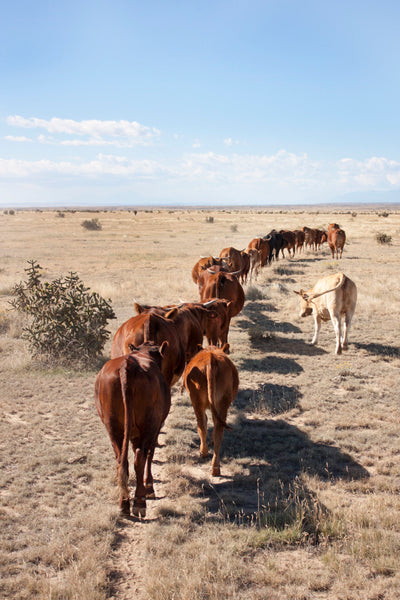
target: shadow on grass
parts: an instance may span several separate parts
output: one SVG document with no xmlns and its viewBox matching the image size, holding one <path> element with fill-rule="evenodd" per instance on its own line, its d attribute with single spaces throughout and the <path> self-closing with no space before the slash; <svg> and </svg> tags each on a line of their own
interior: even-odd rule
<svg viewBox="0 0 400 600">
<path fill-rule="evenodd" d="M 290 386 L 267 383 L 261 385 L 256 389 L 240 389 L 236 397 L 233 405 L 235 409 L 246 412 L 247 415 L 255 412 L 266 411 L 271 414 L 280 414 L 292 409 L 300 407 L 299 401 L 302 395 L 298 388 L 294 386 Z"/>
<path fill-rule="evenodd" d="M 366 351 L 371 354 L 378 355 L 382 356 L 386 358 L 400 358 L 400 347 L 387 345 L 373 342 L 369 343 L 357 343 L 357 342 L 353 344 L 357 349 L 361 349 Z"/>
<path fill-rule="evenodd" d="M 256 518 L 262 519 L 264 525 L 269 524 L 280 529 L 299 521 L 303 530 L 311 532 L 318 537 L 321 513 L 328 513 L 301 478 L 304 473 L 326 482 L 359 480 L 369 477 L 368 471 L 337 446 L 314 442 L 303 432 L 296 427 L 282 420 L 260 419 L 250 419 L 243 416 L 232 431 L 226 431 L 223 440 L 221 458 L 221 479 L 213 478 L 211 482 L 205 481 L 191 481 L 205 498 L 208 511 L 217 518 L 223 517 L 239 524 L 254 524 Z M 240 465 L 240 471 L 231 478 L 223 478 L 224 468 L 231 460 Z"/>
<path fill-rule="evenodd" d="M 320 356 L 328 353 L 323 349 L 298 339 L 290 339 L 277 336 L 273 334 L 271 336 L 265 335 L 256 335 L 252 332 L 250 332 L 250 344 L 252 348 L 262 351 L 297 355 Z"/>
<path fill-rule="evenodd" d="M 302 372 L 303 368 L 294 360 L 290 358 L 281 357 L 281 356 L 270 355 L 260 358 L 237 359 L 237 367 L 244 370 L 271 373 L 279 373 L 283 374 L 298 373 Z"/>
</svg>

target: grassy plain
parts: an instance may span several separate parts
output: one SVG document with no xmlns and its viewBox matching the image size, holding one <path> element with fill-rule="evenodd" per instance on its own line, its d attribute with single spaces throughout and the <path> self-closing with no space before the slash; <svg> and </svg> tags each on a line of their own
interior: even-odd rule
<svg viewBox="0 0 400 600">
<path fill-rule="evenodd" d="M 392 600 L 400 598 L 400 438 L 399 434 L 400 300 L 400 212 L 357 208 L 353 210 L 157 210 L 85 212 L 28 211 L 0 215 L 0 375 L 1 495 L 0 596 L 9 599 L 183 599 L 347 599 Z M 243 312 L 233 320 L 230 333 L 231 357 L 240 372 L 240 389 L 228 419 L 234 430 L 225 432 L 222 448 L 221 479 L 210 476 L 210 462 L 201 462 L 193 411 L 186 393 L 174 386 L 172 407 L 156 452 L 156 500 L 149 502 L 148 518 L 141 523 L 119 519 L 113 451 L 93 404 L 93 383 L 101 362 L 86 371 L 34 362 L 21 336 L 22 316 L 7 311 L 11 287 L 24 278 L 28 259 L 37 259 L 49 279 L 74 271 L 93 290 L 110 299 L 118 319 L 109 323 L 111 334 L 133 314 L 133 301 L 162 304 L 199 299 L 190 271 L 200 255 L 218 254 L 225 246 L 244 248 L 251 239 L 276 228 L 325 227 L 334 220 L 346 230 L 348 242 L 341 261 L 332 260 L 326 245 L 318 254 L 308 251 L 264 268 L 258 280 L 245 287 L 247 298 Z M 335 357 L 332 324 L 323 323 L 319 347 L 310 347 L 314 321 L 298 319 L 299 301 L 292 289 L 309 288 L 322 275 L 343 270 L 358 286 L 358 301 L 347 353 Z M 101 231 L 86 231 L 80 224 L 94 215 L 102 225 Z M 377 244 L 376 233 L 392 235 L 392 244 Z M 105 347 L 104 360 L 109 356 L 111 338 Z"/>
</svg>

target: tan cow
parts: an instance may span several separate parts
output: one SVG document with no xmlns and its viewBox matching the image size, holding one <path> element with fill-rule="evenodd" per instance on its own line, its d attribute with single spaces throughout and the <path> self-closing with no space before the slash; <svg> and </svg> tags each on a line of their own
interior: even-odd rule
<svg viewBox="0 0 400 600">
<path fill-rule="evenodd" d="M 197 428 L 200 438 L 200 453 L 202 457 L 208 457 L 207 432 L 207 421 L 206 410 L 210 408 L 214 425 L 213 434 L 213 455 L 211 472 L 213 476 L 220 476 L 220 449 L 225 428 L 230 428 L 226 422 L 228 408 L 234 400 L 238 391 L 239 381 L 238 371 L 227 355 L 229 343 L 222 348 L 210 346 L 200 351 L 190 362 L 187 366 L 184 373 L 184 384 L 190 396 L 197 420 Z"/>
<path fill-rule="evenodd" d="M 300 295 L 301 299 L 301 304 L 300 317 L 305 317 L 312 314 L 314 317 L 315 329 L 313 338 L 311 342 L 315 346 L 317 343 L 322 320 L 323 321 L 332 321 L 334 327 L 336 338 L 336 345 L 335 354 L 341 354 L 342 350 L 347 350 L 348 346 L 348 333 L 355 310 L 357 298 L 357 289 L 355 283 L 351 280 L 343 273 L 341 272 L 319 279 L 313 287 L 307 291 L 302 290 L 294 292 Z M 342 331 L 342 318 L 344 318 L 343 327 Z"/>
</svg>

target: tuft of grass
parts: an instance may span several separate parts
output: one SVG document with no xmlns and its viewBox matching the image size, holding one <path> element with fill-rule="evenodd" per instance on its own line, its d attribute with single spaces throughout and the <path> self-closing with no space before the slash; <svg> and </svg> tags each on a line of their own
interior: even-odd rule
<svg viewBox="0 0 400 600">
<path fill-rule="evenodd" d="M 375 237 L 378 244 L 384 245 L 385 244 L 390 245 L 392 242 L 392 236 L 385 233 L 379 232 L 378 232 Z"/>
<path fill-rule="evenodd" d="M 82 222 L 81 225 L 84 229 L 89 230 L 98 231 L 102 229 L 102 226 L 98 218 L 95 218 L 91 219 L 87 219 Z"/>
<path fill-rule="evenodd" d="M 263 300 L 265 297 L 261 289 L 253 285 L 246 290 L 246 300 L 251 301 Z"/>
</svg>

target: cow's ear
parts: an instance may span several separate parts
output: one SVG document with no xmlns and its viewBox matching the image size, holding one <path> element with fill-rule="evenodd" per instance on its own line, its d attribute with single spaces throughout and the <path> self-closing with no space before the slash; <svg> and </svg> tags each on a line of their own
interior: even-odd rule
<svg viewBox="0 0 400 600">
<path fill-rule="evenodd" d="M 229 343 L 225 343 L 223 347 L 222 346 L 222 350 L 225 354 L 229 354 L 230 352 L 230 345 Z"/>
<path fill-rule="evenodd" d="M 161 356 L 164 357 L 168 351 L 169 346 L 169 342 L 166 340 L 164 340 L 161 345 L 159 351 Z"/>
<path fill-rule="evenodd" d="M 166 313 L 164 317 L 167 319 L 173 320 L 177 315 L 178 313 L 178 309 L 175 307 Z"/>
<path fill-rule="evenodd" d="M 130 352 L 133 352 L 137 350 L 137 349 L 134 345 L 134 344 L 129 343 L 128 346 Z"/>
<path fill-rule="evenodd" d="M 144 310 L 144 307 L 138 303 L 136 302 L 134 302 L 134 310 L 135 310 L 137 314 L 141 314 Z"/>
<path fill-rule="evenodd" d="M 299 291 L 293 290 L 294 293 L 298 295 L 301 295 L 301 292 Z"/>
</svg>

